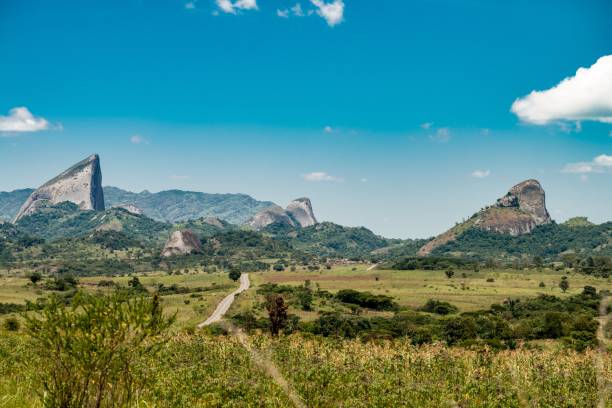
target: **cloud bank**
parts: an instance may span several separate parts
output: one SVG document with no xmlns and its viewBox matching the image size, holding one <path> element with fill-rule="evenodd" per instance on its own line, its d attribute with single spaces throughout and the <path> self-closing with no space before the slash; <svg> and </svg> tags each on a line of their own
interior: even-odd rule
<svg viewBox="0 0 612 408">
<path fill-rule="evenodd" d="M 9 111 L 9 116 L 0 116 L 0 132 L 12 132 L 16 133 L 27 132 L 33 132 L 45 130 L 49 129 L 49 122 L 45 119 L 40 117 L 36 117 L 25 107 L 15 107 Z"/>
<path fill-rule="evenodd" d="M 601 173 L 607 170 L 612 170 L 612 155 L 603 154 L 596 157 L 590 162 L 584 162 L 570 163 L 565 166 L 562 172 L 566 173 L 577 174 Z"/>
<path fill-rule="evenodd" d="M 216 0 L 216 3 L 219 9 L 225 13 L 233 14 L 237 14 L 237 10 L 257 10 L 258 8 L 256 0 L 238 0 L 234 1 L 228 0 Z"/>
<path fill-rule="evenodd" d="M 529 95 L 518 99 L 512 104 L 511 111 L 517 115 L 523 122 L 539 125 L 544 125 L 552 122 L 565 121 L 595 121 L 607 123 L 612 123 L 612 54 L 600 58 L 590 68 L 579 68 L 574 76 L 566 78 L 553 88 L 542 91 L 532 91 Z"/>
</svg>

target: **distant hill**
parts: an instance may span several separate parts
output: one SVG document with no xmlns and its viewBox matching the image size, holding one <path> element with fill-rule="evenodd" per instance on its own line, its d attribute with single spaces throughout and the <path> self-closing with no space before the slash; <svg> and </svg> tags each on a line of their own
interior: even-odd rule
<svg viewBox="0 0 612 408">
<path fill-rule="evenodd" d="M 274 206 L 274 203 L 267 201 L 259 201 L 245 194 L 216 194 L 177 190 L 169 190 L 156 193 L 145 191 L 138 193 L 128 191 L 115 187 L 108 186 L 103 188 L 107 207 L 113 207 L 130 204 L 142 210 L 143 214 L 157 221 L 173 223 L 194 219 L 213 217 L 235 224 L 244 224 L 261 210 Z"/>
<path fill-rule="evenodd" d="M 22 189 L 16 190 L 9 192 L 0 192 L 0 220 L 5 220 L 3 221 L 9 222 L 14 219 L 18 212 L 21 207 L 28 198 L 32 193 L 35 190 L 27 188 L 28 189 Z"/>
<path fill-rule="evenodd" d="M 469 257 L 481 259 L 517 259 L 527 257 L 538 257 L 552 260 L 569 253 L 581 255 L 606 256 L 612 256 L 612 221 L 599 225 L 582 225 L 578 227 L 564 224 L 558 225 L 554 223 L 538 226 L 529 233 L 516 236 L 474 228 L 467 230 L 455 239 L 434 249 L 431 255 L 440 256 L 450 256 Z"/>
<path fill-rule="evenodd" d="M 260 232 L 274 236 L 278 240 L 286 241 L 296 250 L 309 254 L 331 258 L 360 258 L 373 259 L 382 257 L 415 255 L 416 251 L 426 241 L 420 240 L 416 241 L 410 240 L 389 239 L 377 235 L 365 227 L 348 227 L 328 222 L 323 222 L 305 228 L 293 227 L 283 223 L 275 223 L 267 226 Z"/>
<path fill-rule="evenodd" d="M 573 217 L 564 222 L 562 225 L 569 227 L 585 227 L 594 226 L 595 224 L 589 221 L 587 217 Z"/>
<path fill-rule="evenodd" d="M 16 225 L 22 231 L 30 235 L 50 240 L 65 238 L 81 237 L 97 231 L 122 231 L 129 239 L 134 239 L 145 244 L 157 246 L 163 245 L 172 229 L 172 225 L 156 221 L 142 215 L 135 215 L 124 209 L 114 208 L 103 211 L 81 211 L 75 203 L 65 202 L 59 204 L 40 206 L 35 213 L 21 218 Z"/>
<path fill-rule="evenodd" d="M 454 241 L 466 233 L 475 229 L 514 236 L 530 233 L 535 228 L 540 225 L 550 224 L 552 220 L 545 206 L 545 193 L 538 180 L 528 179 L 511 188 L 506 195 L 498 199 L 495 204 L 482 209 L 463 222 L 457 224 L 447 231 L 441 234 L 428 242 L 419 250 L 418 255 L 423 256 L 431 254 L 438 248 Z"/>
</svg>

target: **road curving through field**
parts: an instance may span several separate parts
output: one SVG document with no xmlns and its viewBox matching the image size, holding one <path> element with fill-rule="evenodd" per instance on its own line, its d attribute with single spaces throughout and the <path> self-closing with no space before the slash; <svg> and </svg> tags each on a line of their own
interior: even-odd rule
<svg viewBox="0 0 612 408">
<path fill-rule="evenodd" d="M 197 325 L 197 328 L 200 329 L 211 324 L 218 322 L 222 319 L 227 311 L 228 311 L 234 300 L 236 295 L 241 293 L 246 290 L 250 288 L 250 281 L 247 273 L 240 275 L 240 284 L 239 288 L 234 291 L 224 298 L 217 306 L 214 312 L 203 322 Z"/>
</svg>

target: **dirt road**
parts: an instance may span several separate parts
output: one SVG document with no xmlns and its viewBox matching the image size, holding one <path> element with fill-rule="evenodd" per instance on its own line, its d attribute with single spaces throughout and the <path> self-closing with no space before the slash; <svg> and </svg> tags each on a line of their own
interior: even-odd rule
<svg viewBox="0 0 612 408">
<path fill-rule="evenodd" d="M 205 321 L 197 325 L 197 328 L 201 328 L 220 321 L 228 310 L 233 302 L 236 295 L 246 290 L 250 287 L 250 281 L 247 273 L 241 275 L 240 280 L 240 285 L 238 289 L 231 293 L 222 300 L 217 306 L 217 307 L 210 317 Z"/>
</svg>

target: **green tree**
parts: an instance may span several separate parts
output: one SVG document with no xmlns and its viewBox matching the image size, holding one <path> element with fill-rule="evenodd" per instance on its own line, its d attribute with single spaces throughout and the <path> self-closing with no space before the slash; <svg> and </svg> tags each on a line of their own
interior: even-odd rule
<svg viewBox="0 0 612 408">
<path fill-rule="evenodd" d="M 241 276 L 241 273 L 239 269 L 237 268 L 231 268 L 229 272 L 229 277 L 231 280 L 235 282 L 239 280 Z"/>
<path fill-rule="evenodd" d="M 563 292 L 564 294 L 569 288 L 569 282 L 566 276 L 564 276 L 560 282 L 559 285 L 560 288 Z"/>
<path fill-rule="evenodd" d="M 447 270 L 446 269 L 445 274 L 449 279 L 453 277 L 454 275 L 454 271 L 452 270 Z"/>
<path fill-rule="evenodd" d="M 38 272 L 32 272 L 28 277 L 31 282 L 35 285 L 40 281 L 42 280 L 42 275 Z"/>
<path fill-rule="evenodd" d="M 173 323 L 175 317 L 165 318 L 158 297 L 130 296 L 124 292 L 117 292 L 109 296 L 97 296 L 78 291 L 70 305 L 66 305 L 59 296 L 52 296 L 39 314 L 25 316 L 27 333 L 31 336 L 34 359 L 31 363 L 43 405 L 49 407 L 105 407 L 128 406 L 140 390 L 150 386 L 151 378 L 145 363 L 147 359 L 154 358 L 165 340 L 168 327 Z"/>
<path fill-rule="evenodd" d="M 266 308 L 268 313 L 269 319 L 269 323 L 270 331 L 273 336 L 277 336 L 282 328 L 286 326 L 288 315 L 287 311 L 288 307 L 285 303 L 284 299 L 281 295 L 277 294 L 271 294 L 266 297 Z"/>
</svg>

